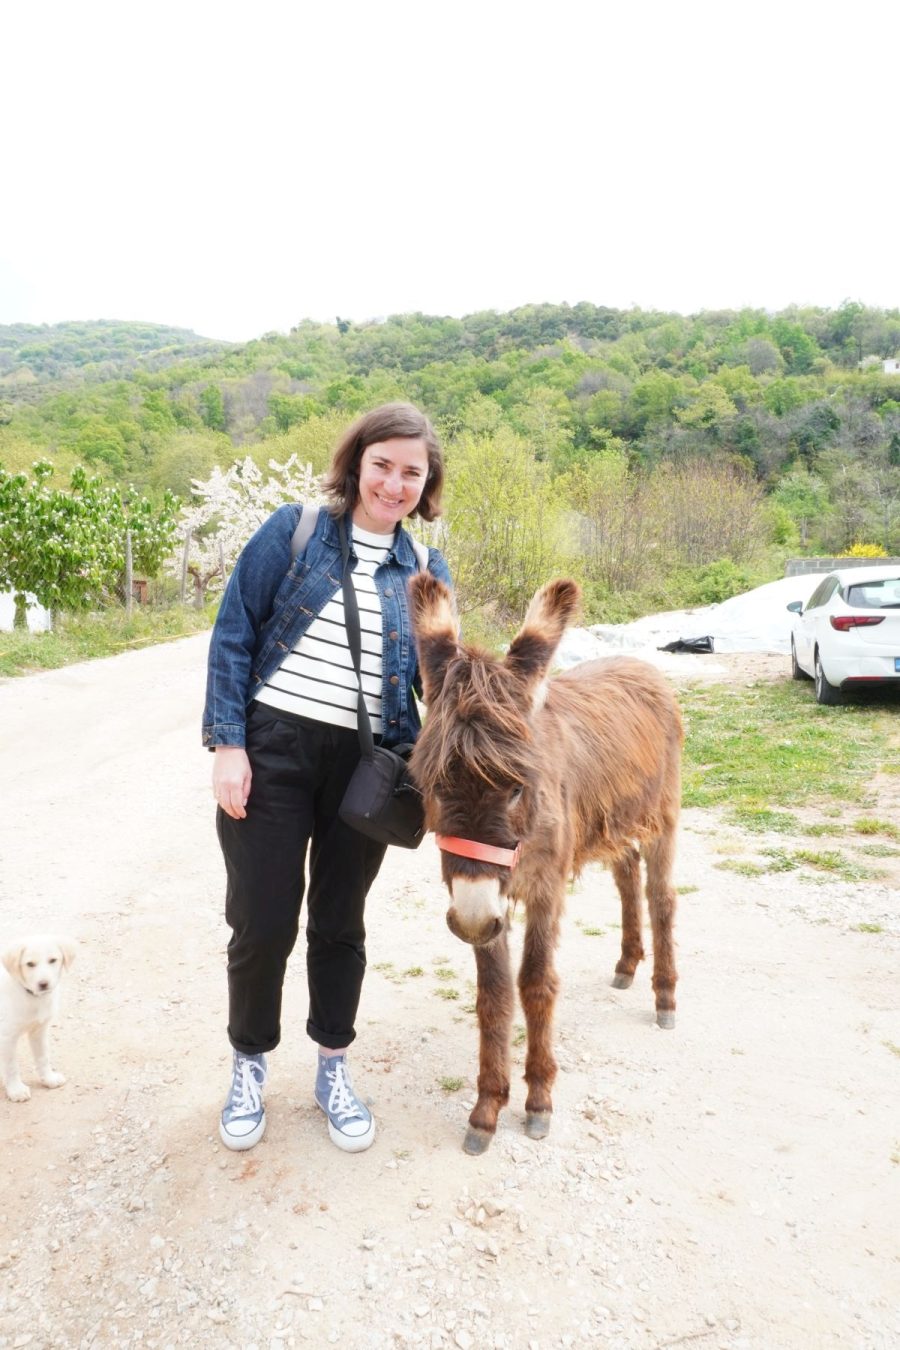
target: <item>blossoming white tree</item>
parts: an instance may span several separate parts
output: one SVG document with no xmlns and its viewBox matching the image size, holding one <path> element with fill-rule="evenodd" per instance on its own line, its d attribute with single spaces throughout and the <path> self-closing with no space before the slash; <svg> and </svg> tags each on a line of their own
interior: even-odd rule
<svg viewBox="0 0 900 1350">
<path fill-rule="evenodd" d="M 195 604 L 202 605 L 208 592 L 222 586 L 226 574 L 234 565 L 245 542 L 277 507 L 287 501 L 323 502 L 319 478 L 308 463 L 301 465 L 294 455 L 284 463 L 269 460 L 267 476 L 249 456 L 223 471 L 217 466 L 207 480 L 192 480 L 192 501 L 180 512 L 179 531 L 183 542 L 180 548 L 168 561 L 168 570 L 177 576 L 186 571 L 192 580 Z"/>
</svg>

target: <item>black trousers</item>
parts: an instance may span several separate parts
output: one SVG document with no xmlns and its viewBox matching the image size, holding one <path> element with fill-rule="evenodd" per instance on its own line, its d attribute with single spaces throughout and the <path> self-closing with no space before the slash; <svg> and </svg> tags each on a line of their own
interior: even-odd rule
<svg viewBox="0 0 900 1350">
<path fill-rule="evenodd" d="M 309 848 L 309 884 L 307 902 L 308 1035 L 326 1047 L 345 1048 L 355 1039 L 355 1022 L 366 964 L 364 914 L 365 898 L 380 868 L 386 848 L 342 824 L 336 812 L 360 755 L 357 732 L 297 717 L 254 702 L 248 711 L 247 750 L 253 775 L 245 820 L 235 820 L 218 808 L 217 829 L 227 871 L 226 919 L 233 932 L 228 945 L 229 1038 L 235 1049 L 247 1054 L 270 1051 L 279 1043 L 282 994 L 286 963 L 296 941 L 305 886 L 305 863 Z"/>
</svg>

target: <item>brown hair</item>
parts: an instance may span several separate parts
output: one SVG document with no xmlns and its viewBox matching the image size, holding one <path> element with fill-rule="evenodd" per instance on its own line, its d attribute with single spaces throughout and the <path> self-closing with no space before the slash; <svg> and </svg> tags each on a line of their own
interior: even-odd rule
<svg viewBox="0 0 900 1350">
<path fill-rule="evenodd" d="M 425 486 L 417 506 L 410 514 L 431 522 L 440 515 L 444 471 L 442 450 L 433 426 L 429 419 L 411 403 L 395 402 L 380 406 L 362 416 L 349 427 L 335 449 L 330 466 L 322 482 L 323 490 L 330 500 L 329 510 L 334 515 L 351 513 L 358 502 L 359 492 L 358 466 L 363 452 L 368 446 L 397 437 L 422 440 L 427 451 L 428 469 Z"/>
</svg>

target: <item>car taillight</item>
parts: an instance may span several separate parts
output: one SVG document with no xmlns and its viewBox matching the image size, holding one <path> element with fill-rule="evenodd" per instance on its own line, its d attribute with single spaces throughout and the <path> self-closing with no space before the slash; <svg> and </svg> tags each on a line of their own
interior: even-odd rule
<svg viewBox="0 0 900 1350">
<path fill-rule="evenodd" d="M 856 615 L 842 616 L 831 615 L 830 620 L 831 627 L 838 631 L 845 632 L 855 628 L 873 626 L 883 622 L 884 615 L 872 615 L 860 616 Z"/>
</svg>

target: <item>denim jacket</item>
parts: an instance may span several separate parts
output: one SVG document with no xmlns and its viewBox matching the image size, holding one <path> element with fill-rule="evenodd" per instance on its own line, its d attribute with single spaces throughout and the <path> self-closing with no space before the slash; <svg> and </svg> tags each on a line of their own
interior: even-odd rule
<svg viewBox="0 0 900 1350">
<path fill-rule="evenodd" d="M 302 504 L 286 504 L 277 509 L 246 543 L 226 587 L 210 641 L 202 738 L 204 746 L 244 746 L 246 708 L 329 600 L 341 589 L 341 552 L 337 522 L 324 510 L 320 510 L 314 532 L 303 554 L 291 560 L 291 540 L 302 513 Z M 383 611 L 382 743 L 388 746 L 415 740 L 421 724 L 412 691 L 420 688 L 405 586 L 419 568 L 409 535 L 400 529 L 384 563 L 376 570 L 374 578 Z M 429 549 L 428 571 L 450 586 L 449 570 L 439 550 Z M 357 558 L 350 538 L 350 567 L 355 570 Z"/>
</svg>

